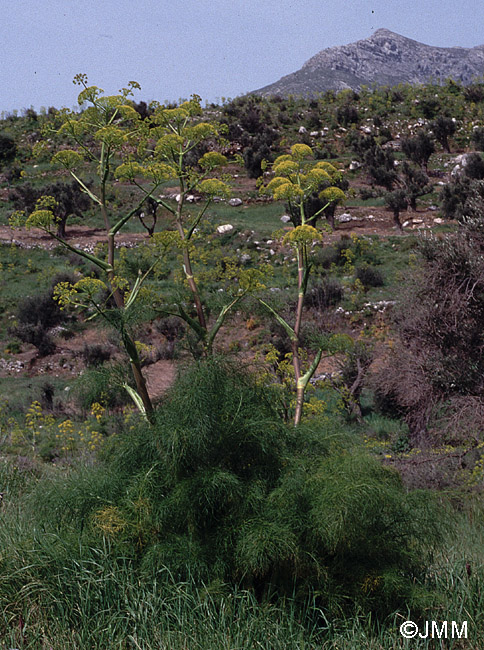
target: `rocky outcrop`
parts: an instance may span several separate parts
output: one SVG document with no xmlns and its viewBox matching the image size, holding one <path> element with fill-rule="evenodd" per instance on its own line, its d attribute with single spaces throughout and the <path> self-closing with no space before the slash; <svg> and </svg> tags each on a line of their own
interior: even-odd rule
<svg viewBox="0 0 484 650">
<path fill-rule="evenodd" d="M 290 94 L 309 96 L 328 90 L 359 89 L 364 85 L 396 85 L 400 83 L 421 84 L 431 81 L 438 82 L 451 78 L 466 85 L 484 74 L 484 45 L 468 48 L 455 47 L 449 48 L 433 47 L 405 37 L 385 29 L 378 29 L 372 36 L 348 45 L 334 47 L 322 50 L 306 62 L 301 69 L 280 79 L 275 83 L 255 91 L 253 94 L 286 96 Z"/>
</svg>

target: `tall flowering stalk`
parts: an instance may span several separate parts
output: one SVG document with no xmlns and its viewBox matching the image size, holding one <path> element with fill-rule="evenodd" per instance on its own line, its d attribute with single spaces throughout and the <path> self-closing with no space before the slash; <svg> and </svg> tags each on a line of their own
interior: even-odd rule
<svg viewBox="0 0 484 650">
<path fill-rule="evenodd" d="M 154 201 L 166 211 L 171 218 L 172 230 L 153 235 L 153 243 L 162 249 L 169 245 L 180 253 L 183 278 L 191 294 L 196 316 L 192 316 L 180 302 L 174 315 L 183 319 L 195 334 L 205 355 L 211 354 L 215 338 L 229 313 L 246 294 L 262 287 L 263 272 L 258 269 L 237 269 L 227 260 L 225 278 L 231 280 L 230 299 L 221 309 L 214 322 L 209 321 L 199 286 L 199 280 L 194 270 L 194 255 L 198 228 L 214 198 L 228 198 L 231 190 L 220 176 L 220 169 L 229 163 L 227 158 L 218 151 L 210 150 L 194 161 L 194 154 L 201 145 L 214 149 L 223 145 L 223 126 L 203 121 L 200 98 L 195 95 L 175 109 L 157 105 L 153 114 L 144 126 L 144 133 L 141 145 L 149 155 L 145 163 L 127 160 L 114 171 L 119 179 L 129 181 L 143 192 L 143 186 L 139 179 L 151 175 L 153 166 L 168 170 L 178 189 L 176 204 L 172 204 L 162 197 L 153 196 Z M 188 203 L 188 197 L 195 192 L 200 199 L 200 204 Z"/>
<path fill-rule="evenodd" d="M 190 240 L 214 195 L 227 196 L 229 191 L 225 183 L 213 176 L 214 170 L 227 163 L 226 158 L 217 152 L 206 152 L 195 164 L 187 162 L 187 156 L 201 145 L 213 145 L 219 137 L 219 127 L 201 120 L 200 98 L 195 97 L 174 110 L 156 104 L 151 116 L 143 120 L 133 106 L 130 98 L 139 85 L 133 81 L 116 96 L 105 96 L 103 90 L 95 86 L 88 86 L 86 75 L 77 75 L 74 81 L 83 88 L 78 97 L 81 113 L 63 110 L 60 132 L 70 140 L 72 148 L 59 150 L 53 157 L 53 163 L 66 169 L 100 212 L 106 233 L 107 255 L 103 258 L 74 247 L 56 233 L 54 198 L 43 196 L 25 224 L 43 229 L 68 249 L 92 263 L 102 272 L 102 279 L 96 287 L 89 279 L 72 284 L 63 283 L 56 292 L 57 298 L 65 308 L 69 304 L 89 311 L 106 319 L 120 332 L 122 342 L 128 356 L 136 389 L 125 383 L 126 389 L 142 412 L 150 419 L 153 408 L 143 375 L 141 361 L 130 323 L 133 310 L 144 282 L 161 258 L 157 258 L 146 274 L 140 273 L 133 284 L 120 275 L 120 261 L 116 253 L 115 238 L 131 218 L 140 213 L 146 201 L 154 201 L 172 213 L 182 252 L 185 277 L 192 293 L 198 320 L 193 319 L 180 307 L 180 315 L 202 332 L 207 332 L 206 318 L 192 269 L 190 254 Z M 126 181 L 139 188 L 138 198 L 133 207 L 125 211 L 111 204 L 109 198 L 116 181 Z M 187 194 L 196 191 L 205 197 L 205 203 L 193 220 L 188 219 L 184 209 Z M 175 208 L 157 195 L 165 181 L 179 182 L 180 194 Z M 94 186 L 84 180 L 95 165 L 96 179 Z M 107 307 L 106 294 L 114 299 L 117 313 Z M 166 253 L 166 245 L 160 248 Z"/>
<path fill-rule="evenodd" d="M 100 298 L 100 286 L 93 287 L 89 279 L 71 286 L 64 282 L 55 294 L 65 307 L 70 298 L 73 305 L 93 310 L 117 328 L 129 359 L 136 390 L 125 383 L 125 387 L 143 414 L 150 419 L 153 408 L 141 367 L 141 362 L 129 324 L 128 314 L 146 276 L 140 276 L 131 288 L 126 280 L 118 277 L 116 270 L 116 237 L 123 227 L 140 208 L 147 196 L 142 197 L 138 203 L 124 214 L 114 212 L 108 198 L 114 179 L 113 168 L 125 146 L 136 138 L 140 131 L 140 116 L 130 103 L 130 97 L 139 86 L 136 82 L 132 82 L 116 96 L 105 96 L 103 90 L 95 86 L 88 86 L 86 76 L 81 74 L 75 77 L 74 82 L 83 88 L 78 97 L 78 104 L 83 110 L 79 113 L 67 110 L 61 111 L 62 123 L 59 132 L 69 139 L 73 148 L 60 150 L 53 157 L 52 162 L 68 171 L 71 176 L 100 212 L 106 233 L 107 255 L 103 258 L 73 246 L 56 232 L 55 201 L 52 197 L 42 197 L 37 203 L 36 208 L 26 221 L 26 226 L 40 228 L 59 241 L 64 247 L 95 265 L 101 272 L 104 278 L 100 282 L 108 295 L 114 299 L 118 313 L 115 317 L 105 301 Z M 148 194 L 152 194 L 170 175 L 170 169 L 160 169 L 152 179 Z M 93 186 L 85 180 L 86 162 L 96 166 L 96 180 Z"/>
<path fill-rule="evenodd" d="M 322 347 L 318 350 L 308 369 L 303 373 L 300 346 L 301 329 L 303 318 L 303 307 L 312 265 L 310 258 L 313 245 L 323 240 L 322 233 L 310 224 L 315 224 L 319 215 L 331 204 L 324 201 L 320 210 L 308 217 L 306 213 L 306 200 L 320 189 L 319 197 L 323 200 L 331 181 L 331 170 L 337 171 L 327 162 L 314 162 L 312 148 L 303 144 L 295 144 L 291 149 L 291 153 L 278 157 L 273 165 L 274 178 L 261 191 L 272 194 L 274 199 L 282 199 L 289 203 L 292 214 L 299 214 L 294 229 L 288 232 L 283 239 L 283 244 L 291 246 L 295 250 L 297 267 L 297 286 L 298 294 L 293 327 L 265 301 L 260 301 L 273 315 L 286 331 L 291 341 L 292 357 L 296 388 L 296 402 L 294 418 L 294 425 L 297 426 L 301 420 L 306 389 L 319 364 L 322 354 Z"/>
</svg>

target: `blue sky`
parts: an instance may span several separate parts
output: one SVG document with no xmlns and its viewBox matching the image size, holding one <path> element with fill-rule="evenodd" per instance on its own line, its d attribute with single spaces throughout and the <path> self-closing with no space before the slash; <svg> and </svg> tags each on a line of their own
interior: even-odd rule
<svg viewBox="0 0 484 650">
<path fill-rule="evenodd" d="M 112 94 L 131 80 L 139 81 L 142 88 L 136 99 L 176 100 L 196 92 L 208 101 L 240 95 L 275 81 L 284 75 L 299 69 L 304 62 L 323 48 L 346 44 L 371 35 L 376 29 L 383 27 L 430 45 L 471 47 L 484 43 L 484 0 L 478 0 L 371 0 L 137 0 L 17 0 L 8 3 L 4 0 L 2 4 L 0 35 L 0 111 L 46 106 L 74 106 L 78 90 L 71 82 L 76 73 L 85 72 L 91 82 Z"/>
</svg>

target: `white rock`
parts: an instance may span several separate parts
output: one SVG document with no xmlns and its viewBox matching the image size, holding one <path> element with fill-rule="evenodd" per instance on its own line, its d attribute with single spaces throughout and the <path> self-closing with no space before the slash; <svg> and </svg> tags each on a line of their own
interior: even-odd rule
<svg viewBox="0 0 484 650">
<path fill-rule="evenodd" d="M 444 219 L 440 218 L 434 218 L 434 223 L 439 224 L 440 224 L 444 223 Z"/>
<path fill-rule="evenodd" d="M 343 213 L 343 214 L 336 216 L 336 218 L 339 222 L 343 223 L 348 222 L 352 220 L 352 217 L 350 213 Z"/>
<path fill-rule="evenodd" d="M 302 126 L 300 126 L 298 130 L 299 135 L 300 134 L 304 134 L 308 132 L 307 131 L 306 127 Z"/>
<path fill-rule="evenodd" d="M 349 170 L 355 170 L 360 168 L 361 167 L 361 163 L 353 160 L 354 161 L 351 161 L 349 168 Z"/>
<path fill-rule="evenodd" d="M 217 227 L 217 232 L 220 234 L 224 234 L 233 230 L 233 225 L 229 224 L 225 224 Z"/>
<path fill-rule="evenodd" d="M 402 224 L 402 228 L 404 228 L 410 225 L 411 221 L 408 220 L 406 221 Z"/>
<path fill-rule="evenodd" d="M 235 207 L 239 206 L 243 204 L 243 201 L 239 198 L 233 198 L 229 200 L 228 203 L 230 206 Z"/>
<path fill-rule="evenodd" d="M 287 223 L 291 221 L 291 218 L 287 215 L 282 215 L 280 219 L 283 223 Z"/>
</svg>

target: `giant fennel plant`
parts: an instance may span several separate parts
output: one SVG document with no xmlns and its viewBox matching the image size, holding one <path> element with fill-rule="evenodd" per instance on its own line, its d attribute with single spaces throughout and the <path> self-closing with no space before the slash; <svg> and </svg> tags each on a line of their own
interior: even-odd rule
<svg viewBox="0 0 484 650">
<path fill-rule="evenodd" d="M 311 254 L 314 246 L 322 242 L 323 232 L 314 227 L 318 217 L 336 201 L 341 202 L 344 197 L 342 190 L 332 186 L 331 182 L 339 173 L 333 165 L 324 161 L 314 161 L 313 151 L 307 144 L 294 144 L 291 149 L 291 153 L 279 156 L 274 162 L 272 168 L 273 177 L 266 186 L 261 187 L 261 191 L 272 195 L 274 199 L 285 200 L 288 204 L 292 215 L 298 214 L 298 218 L 293 220 L 294 228 L 286 233 L 282 240 L 283 245 L 289 246 L 295 251 L 297 267 L 297 300 L 293 326 L 270 305 L 261 298 L 261 303 L 270 311 L 291 339 L 292 357 L 296 386 L 296 401 L 293 425 L 297 426 L 301 420 L 306 389 L 320 362 L 323 350 L 319 348 L 308 368 L 303 368 L 301 349 L 301 328 L 303 320 L 304 301 L 308 286 L 308 282 L 312 267 Z M 309 197 L 318 192 L 323 206 L 312 215 L 307 216 L 307 202 Z"/>
<path fill-rule="evenodd" d="M 179 301 L 175 313 L 192 328 L 199 340 L 204 354 L 211 354 L 214 340 L 231 309 L 249 292 L 262 286 L 263 272 L 259 269 L 236 269 L 231 265 L 232 290 L 213 323 L 209 322 L 195 274 L 192 261 L 197 229 L 214 197 L 227 197 L 230 191 L 226 182 L 217 177 L 217 171 L 229 161 L 218 150 L 222 137 L 222 127 L 203 120 L 199 97 L 195 96 L 174 109 L 153 102 L 151 115 L 142 120 L 130 98 L 139 85 L 132 81 L 119 95 L 105 96 L 103 90 L 95 86 L 89 86 L 85 75 L 79 74 L 73 81 L 83 88 L 77 99 L 82 112 L 63 110 L 59 133 L 70 140 L 72 148 L 58 150 L 51 162 L 64 168 L 87 194 L 100 213 L 104 224 L 107 252 L 105 257 L 73 246 L 56 232 L 55 199 L 45 196 L 37 202 L 36 209 L 23 222 L 27 228 L 36 227 L 47 232 L 67 249 L 93 264 L 100 271 L 100 279 L 84 278 L 74 283 L 63 282 L 56 288 L 56 296 L 64 309 L 69 305 L 87 310 L 105 319 L 119 331 L 124 348 L 129 357 L 135 388 L 126 382 L 125 387 L 141 411 L 150 418 L 153 410 L 133 332 L 137 304 L 148 294 L 143 285 L 154 268 L 174 249 L 180 253 L 183 275 L 192 297 L 195 314 Z M 130 219 L 138 215 L 148 201 L 162 207 L 172 219 L 168 229 L 151 235 L 154 262 L 131 283 L 119 273 L 123 267 L 116 249 L 116 238 Z M 125 211 L 108 198 L 118 182 L 131 184 L 137 191 L 135 203 Z M 160 189 L 168 180 L 178 186 L 178 197 L 175 206 L 160 195 Z M 187 195 L 196 192 L 203 199 L 194 212 L 187 209 Z M 19 225 L 25 215 L 14 213 L 11 225 Z M 95 186 L 87 181 L 94 165 L 96 172 Z M 117 309 L 108 308 L 112 298 Z"/>
</svg>

